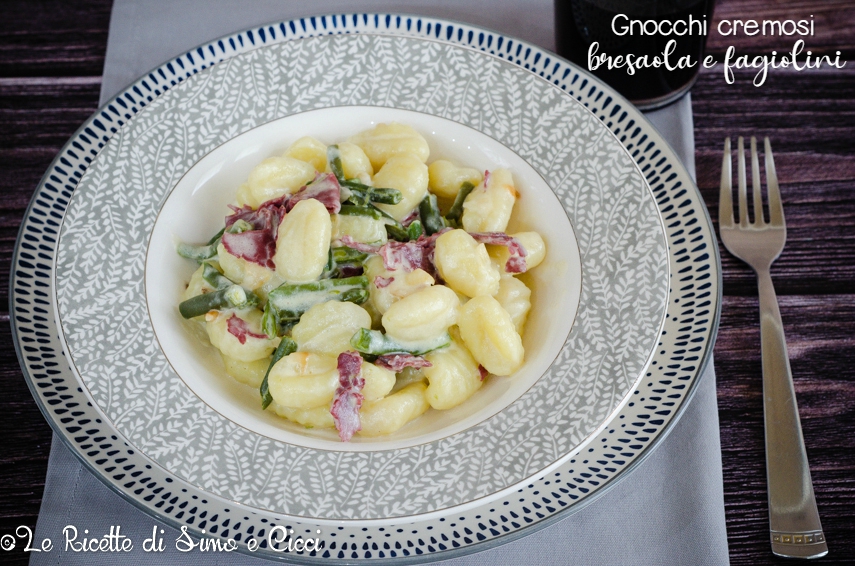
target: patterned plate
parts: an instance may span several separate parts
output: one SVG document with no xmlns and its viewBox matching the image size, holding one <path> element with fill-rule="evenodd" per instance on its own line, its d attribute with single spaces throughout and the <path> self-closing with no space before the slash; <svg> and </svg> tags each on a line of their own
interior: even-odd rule
<svg viewBox="0 0 855 566">
<path fill-rule="evenodd" d="M 630 105 L 571 66 L 527 44 L 467 26 L 415 17 L 357 15 L 297 20 L 236 34 L 193 51 L 143 77 L 94 116 L 66 146 L 38 189 L 24 223 L 16 256 L 11 300 L 22 364 L 37 400 L 59 434 L 97 475 L 141 508 L 167 522 L 245 542 L 258 538 L 261 553 L 281 557 L 265 538 L 280 524 L 300 534 L 322 531 L 325 548 L 299 557 L 438 559 L 514 538 L 559 516 L 560 510 L 578 508 L 639 460 L 667 428 L 687 398 L 710 349 L 718 308 L 718 268 L 709 223 L 695 188 L 669 148 Z M 259 124 L 300 111 L 354 103 L 416 109 L 455 120 L 502 141 L 543 175 L 571 217 L 582 254 L 582 297 L 576 322 L 557 362 L 532 389 L 494 417 L 451 436 L 409 448 L 382 452 L 322 452 L 263 437 L 216 415 L 182 386 L 152 341 L 142 286 L 143 251 L 157 211 L 182 173 L 217 145 Z M 382 92 L 350 90 L 347 100 L 330 100 L 325 76 L 308 72 L 317 57 L 344 58 L 369 51 L 389 64 L 376 73 L 381 84 L 402 86 Z M 430 97 L 414 85 L 437 83 L 415 53 L 443 63 L 450 87 L 467 77 L 490 76 L 473 87 L 501 120 L 486 120 L 487 108 Z M 301 89 L 283 105 L 261 104 L 251 110 L 224 85 L 248 86 L 246 77 L 263 76 L 262 85 L 292 86 L 296 79 L 281 71 L 282 60 L 292 69 L 307 68 L 302 79 L 314 96 Z M 405 484 L 361 482 L 330 490 L 328 479 L 341 479 L 335 469 L 361 470 L 368 479 L 391 468 L 409 470 Z M 564 139 L 575 139 L 572 151 L 606 167 L 607 181 L 593 180 L 602 168 L 571 168 L 565 156 L 543 152 Z M 368 35 L 285 42 L 295 37 L 336 34 L 342 30 L 428 37 L 433 41 Z M 158 127 L 180 119 L 189 135 L 161 135 L 159 149 L 146 141 Z M 609 127 L 631 153 L 653 190 L 649 193 L 629 157 L 593 116 Z M 512 440 L 504 454 L 490 446 L 496 431 Z M 230 64 L 219 65 L 188 82 L 184 79 L 227 57 Z M 128 180 L 151 180 L 145 191 L 128 189 Z M 543 119 L 548 108 L 570 121 Z M 120 320 L 123 340 L 103 340 L 118 328 Z M 259 102 L 279 91 L 252 91 Z M 259 466 L 246 464 L 248 454 L 261 454 Z M 471 45 L 493 56 L 450 45 Z M 476 468 L 492 470 L 474 482 Z M 563 380 L 568 374 L 590 376 L 576 381 Z M 547 79 L 541 81 L 519 67 L 526 67 Z M 55 327 L 57 303 L 64 325 Z M 93 236 L 110 246 L 91 246 Z M 318 460 L 317 474 L 305 463 Z M 288 474 L 270 474 L 287 466 Z"/>
</svg>

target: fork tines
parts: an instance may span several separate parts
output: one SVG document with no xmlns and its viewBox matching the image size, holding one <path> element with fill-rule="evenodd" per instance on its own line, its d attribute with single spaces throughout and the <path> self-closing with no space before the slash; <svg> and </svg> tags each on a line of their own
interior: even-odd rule
<svg viewBox="0 0 855 566">
<path fill-rule="evenodd" d="M 745 154 L 743 136 L 738 138 L 738 199 L 739 227 L 746 228 L 750 226 L 759 228 L 768 225 L 775 227 L 784 225 L 783 209 L 769 137 L 764 138 L 765 167 L 767 180 L 767 193 L 769 205 L 769 223 L 765 220 L 763 211 L 759 161 L 758 156 L 756 138 L 752 136 L 750 141 L 754 222 L 749 222 Z M 722 169 L 719 214 L 719 223 L 722 228 L 733 228 L 735 223 L 732 200 L 732 185 L 731 142 L 729 137 L 725 139 Z"/>
</svg>

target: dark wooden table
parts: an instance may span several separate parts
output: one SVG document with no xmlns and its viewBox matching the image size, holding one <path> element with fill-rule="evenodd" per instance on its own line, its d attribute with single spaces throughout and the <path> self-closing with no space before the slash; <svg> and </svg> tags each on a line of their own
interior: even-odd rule
<svg viewBox="0 0 855 566">
<path fill-rule="evenodd" d="M 719 0 L 715 18 L 801 19 L 814 14 L 817 35 L 807 40 L 815 54 L 842 51 L 842 59 L 853 60 L 845 69 L 804 72 L 773 71 L 764 87 L 751 86 L 752 72 L 740 72 L 734 85 L 726 85 L 719 68 L 703 72 L 693 92 L 698 183 L 715 222 L 723 137 L 739 135 L 769 136 L 773 141 L 788 225 L 788 243 L 773 272 L 787 336 L 804 431 L 820 513 L 831 551 L 823 563 L 855 563 L 855 153 L 855 0 L 833 0 L 814 3 L 803 0 Z M 111 5 L 110 0 L 4 0 L 0 12 L 0 313 L 0 426 L 3 446 L 0 456 L 0 534 L 11 533 L 19 525 L 35 526 L 44 483 L 52 433 L 30 396 L 14 352 L 7 309 L 9 267 L 21 217 L 43 172 L 70 135 L 97 107 Z M 758 304 L 753 273 L 723 250 L 724 300 L 721 328 L 715 350 L 723 456 L 725 504 L 732 564 L 784 563 L 770 555 L 768 540 L 759 348 Z M 761 54 L 788 48 L 794 40 L 759 36 L 727 40 L 713 33 L 708 50 L 719 59 L 730 42 L 742 53 Z M 18 552 L 0 555 L 3 564 L 24 564 L 28 557 Z"/>
</svg>

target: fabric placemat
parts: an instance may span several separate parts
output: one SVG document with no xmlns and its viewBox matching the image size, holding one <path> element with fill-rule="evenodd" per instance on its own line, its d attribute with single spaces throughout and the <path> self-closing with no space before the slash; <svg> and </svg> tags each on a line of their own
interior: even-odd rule
<svg viewBox="0 0 855 566">
<path fill-rule="evenodd" d="M 523 539 L 479 553 L 443 562 L 449 565 L 525 564 L 640 565 L 728 564 L 721 467 L 721 458 L 714 370 L 711 362 L 701 375 L 694 397 L 664 440 L 639 467 L 587 507 Z M 101 94 L 101 104 L 156 65 L 211 39 L 257 25 L 309 15 L 363 11 L 399 12 L 441 17 L 486 27 L 554 49 L 552 0 L 377 0 L 315 0 L 308 2 L 265 0 L 242 2 L 238 0 L 114 0 Z M 224 553 L 178 552 L 173 545 L 180 533 L 133 507 L 90 473 L 59 439 L 54 438 L 35 540 L 50 537 L 55 543 L 53 551 L 31 554 L 31 565 L 173 564 L 178 565 L 252 565 L 269 563 L 250 556 Z M 694 175 L 694 141 L 690 96 L 666 108 L 647 115 Z M 76 553 L 64 550 L 61 531 L 68 524 L 99 538 L 116 526 L 135 543 L 131 553 Z M 156 528 L 163 531 L 167 550 L 154 554 L 144 553 L 141 542 Z"/>
</svg>

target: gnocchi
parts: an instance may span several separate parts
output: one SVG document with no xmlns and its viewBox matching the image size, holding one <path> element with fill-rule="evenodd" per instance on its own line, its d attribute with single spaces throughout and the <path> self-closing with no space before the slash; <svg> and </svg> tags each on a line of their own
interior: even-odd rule
<svg viewBox="0 0 855 566">
<path fill-rule="evenodd" d="M 226 355 L 221 352 L 221 356 L 227 373 L 238 381 L 254 388 L 260 387 L 269 364 L 269 360 L 265 357 L 249 362 L 236 359 Z"/>
<path fill-rule="evenodd" d="M 462 306 L 459 326 L 461 338 L 477 362 L 491 373 L 500 376 L 511 375 L 523 365 L 524 351 L 520 335 L 516 331 L 510 314 L 504 310 L 497 300 L 489 296 L 480 296 L 472 299 Z"/>
<path fill-rule="evenodd" d="M 334 428 L 334 421 L 332 415 L 326 406 L 321 406 L 309 409 L 299 409 L 283 406 L 273 402 L 272 407 L 276 414 L 303 426 L 308 429 L 312 429 L 317 428 L 321 429 L 328 428 Z"/>
<path fill-rule="evenodd" d="M 315 305 L 306 311 L 291 331 L 292 339 L 298 344 L 298 350 L 333 356 L 350 349 L 350 338 L 361 328 L 371 327 L 371 315 L 361 306 L 348 302 L 329 301 Z"/>
<path fill-rule="evenodd" d="M 332 400 L 339 381 L 339 376 L 336 366 L 336 357 L 306 352 L 295 352 L 283 358 L 269 370 L 269 389 L 274 401 L 281 406 L 300 409 L 309 409 L 329 404 Z"/>
<path fill-rule="evenodd" d="M 435 262 L 438 272 L 452 289 L 470 298 L 482 295 L 492 296 L 499 290 L 499 272 L 491 262 L 490 257 L 484 244 L 478 242 L 464 230 L 456 229 L 443 234 L 436 240 L 435 255 Z"/>
<path fill-rule="evenodd" d="M 183 294 L 183 301 L 199 295 L 209 293 L 215 289 L 203 278 L 204 267 L 200 266 L 192 275 Z"/>
<path fill-rule="evenodd" d="M 434 278 L 422 269 L 416 269 L 410 272 L 403 270 L 387 270 L 382 259 L 377 255 L 367 260 L 364 265 L 364 271 L 369 279 L 369 291 L 372 302 L 378 313 L 382 315 L 397 301 L 422 289 L 434 285 Z M 383 286 L 378 286 L 375 281 L 379 282 Z"/>
<path fill-rule="evenodd" d="M 365 380 L 365 384 L 362 390 L 362 394 L 367 401 L 375 401 L 384 398 L 393 388 L 396 382 L 396 376 L 392 371 L 364 361 L 361 366 L 362 375 Z"/>
<path fill-rule="evenodd" d="M 286 282 L 297 283 L 307 283 L 320 277 L 327 262 L 332 230 L 332 221 L 324 205 L 314 198 L 298 202 L 284 218 L 279 226 L 276 250 L 273 260 L 276 266 L 276 271 Z"/>
<path fill-rule="evenodd" d="M 391 156 L 374 177 L 374 184 L 379 187 L 388 187 L 400 191 L 402 195 L 401 201 L 396 204 L 377 204 L 378 208 L 386 212 L 396 220 L 401 221 L 423 200 L 427 193 L 428 185 L 428 170 L 426 165 L 415 156 L 410 154 Z"/>
<path fill-rule="evenodd" d="M 464 402 L 479 389 L 483 383 L 483 377 L 479 369 L 479 365 L 468 350 L 457 340 L 453 340 L 448 347 L 428 353 L 425 357 L 432 365 L 422 370 L 429 383 L 425 393 L 429 404 L 435 409 L 443 410 L 454 407 Z"/>
<path fill-rule="evenodd" d="M 336 357 L 306 352 L 295 352 L 275 363 L 269 373 L 269 388 L 274 401 L 281 406 L 300 409 L 309 409 L 321 406 L 329 407 L 339 385 L 340 375 L 336 363 Z M 366 400 L 380 400 L 393 389 L 395 381 L 394 373 L 363 361 L 360 370 L 365 383 L 361 391 Z"/>
<path fill-rule="evenodd" d="M 462 226 L 468 232 L 505 232 L 518 194 L 515 188 L 511 173 L 505 169 L 499 169 L 494 171 L 481 182 L 468 196 L 464 202 L 463 207 Z"/>
<path fill-rule="evenodd" d="M 224 275 L 229 279 L 251 290 L 256 290 L 260 288 L 270 281 L 273 275 L 273 271 L 265 267 L 235 256 L 226 251 L 222 243 L 217 247 L 218 255 L 218 261 Z"/>
<path fill-rule="evenodd" d="M 353 136 L 349 141 L 362 149 L 369 159 L 375 170 L 381 168 L 390 158 L 400 155 L 408 155 L 417 159 L 422 163 L 426 163 L 430 152 L 428 144 L 424 137 L 410 126 L 396 123 L 379 124 L 375 127 Z"/>
<path fill-rule="evenodd" d="M 546 246 L 541 236 L 536 232 L 525 232 L 510 235 L 514 238 L 519 241 L 526 251 L 525 262 L 527 271 L 536 267 L 543 261 L 546 254 Z M 507 246 L 503 246 L 492 245 L 487 248 L 491 259 L 494 265 L 503 277 L 508 276 L 513 274 L 506 271 L 507 262 L 510 257 L 510 253 Z"/>
<path fill-rule="evenodd" d="M 447 410 L 465 403 L 493 376 L 511 376 L 522 367 L 526 355 L 521 338 L 532 303 L 532 291 L 516 276 L 546 261 L 548 250 L 541 235 L 531 230 L 506 235 L 518 195 L 510 170 L 481 171 L 443 159 L 432 160 L 426 138 L 407 124 L 379 124 L 331 146 L 309 135 L 295 140 L 281 156 L 262 160 L 239 188 L 224 229 L 205 246 L 178 245 L 177 253 L 200 264 L 191 276 L 179 303 L 179 313 L 206 336 L 219 355 L 228 376 L 261 392 L 263 406 L 287 421 L 309 429 L 335 429 L 344 442 L 356 434 L 367 438 L 393 434 L 429 410 Z"/>
<path fill-rule="evenodd" d="M 478 171 L 472 168 L 460 167 L 449 161 L 445 160 L 436 160 L 428 166 L 429 180 L 429 187 L 431 192 L 441 198 L 450 200 L 455 198 L 459 192 L 460 188 L 463 183 L 469 183 L 474 186 L 480 185 L 482 178 L 482 174 Z"/>
<path fill-rule="evenodd" d="M 374 401 L 368 401 L 364 403 L 360 412 L 361 434 L 368 437 L 372 437 L 391 434 L 427 411 L 430 407 L 425 395 L 426 387 L 423 383 L 414 383 L 387 397 Z"/>
<path fill-rule="evenodd" d="M 440 285 L 427 287 L 392 304 L 382 318 L 382 324 L 388 335 L 401 342 L 408 343 L 414 343 L 430 341 L 443 333 L 457 322 L 457 312 L 459 301 L 455 293 L 447 287 Z"/>
<path fill-rule="evenodd" d="M 327 146 L 318 140 L 312 137 L 307 136 L 299 139 L 292 144 L 285 152 L 284 157 L 290 157 L 307 163 L 313 167 L 316 171 L 324 171 L 328 168 L 327 159 Z"/>
<path fill-rule="evenodd" d="M 294 193 L 315 177 L 315 168 L 310 164 L 292 157 L 271 157 L 261 162 L 250 174 L 246 182 L 239 187 L 237 194 L 237 201 L 239 205 L 246 205 L 256 208 L 265 202 L 282 196 Z"/>
<path fill-rule="evenodd" d="M 365 178 L 370 179 L 374 172 L 374 167 L 363 149 L 357 145 L 349 142 L 337 143 L 341 160 L 344 177 L 348 179 L 361 178 Z"/>
<path fill-rule="evenodd" d="M 332 224 L 331 228 L 333 241 L 341 241 L 344 236 L 348 236 L 358 243 L 368 243 L 372 244 L 377 243 L 384 244 L 387 240 L 387 236 L 385 225 L 379 220 L 370 217 L 362 216 L 336 214 L 332 216 Z"/>
<path fill-rule="evenodd" d="M 245 362 L 250 362 L 269 357 L 277 345 L 277 342 L 266 337 L 261 338 L 261 313 L 256 310 L 248 310 L 239 314 L 222 312 L 206 315 L 206 330 L 211 343 L 223 354 L 233 359 Z M 237 325 L 233 322 L 229 324 L 232 317 L 236 318 L 241 326 L 246 325 L 250 331 L 243 336 L 243 341 L 229 329 Z"/>
<path fill-rule="evenodd" d="M 530 296 L 531 298 L 531 292 L 523 281 L 513 277 L 506 277 L 501 279 L 498 291 L 494 297 L 502 307 L 510 316 L 517 333 L 522 336 L 526 319 L 531 307 Z"/>
</svg>

